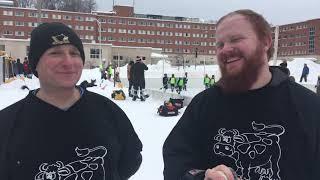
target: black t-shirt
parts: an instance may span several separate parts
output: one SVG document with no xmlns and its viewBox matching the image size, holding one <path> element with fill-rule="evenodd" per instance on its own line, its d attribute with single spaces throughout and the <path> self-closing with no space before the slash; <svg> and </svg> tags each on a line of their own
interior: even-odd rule
<svg viewBox="0 0 320 180">
<path fill-rule="evenodd" d="M 312 118 L 306 119 L 301 111 L 293 101 L 292 95 L 288 85 L 291 83 L 288 79 L 276 85 L 268 85 L 263 88 L 239 94 L 226 95 L 216 86 L 203 92 L 193 99 L 183 115 L 166 140 L 163 148 L 164 158 L 164 172 L 165 180 L 170 180 L 179 179 L 188 171 L 192 169 L 201 169 L 205 170 L 223 164 L 233 168 L 240 178 L 250 180 L 292 180 L 309 179 L 316 180 L 320 177 L 315 177 L 316 162 L 319 157 L 319 133 L 314 130 L 319 128 L 307 129 L 313 122 L 314 117 L 317 113 L 313 112 Z M 307 99 L 299 99 L 302 101 L 307 101 Z M 314 124 L 319 127 L 319 123 Z"/>
<path fill-rule="evenodd" d="M 39 99 L 35 95 L 30 94 L 26 97 L 25 104 L 18 115 L 9 142 L 7 161 L 9 168 L 9 180 L 33 179 L 37 180 L 50 179 L 76 179 L 81 177 L 86 180 L 112 180 L 125 179 L 133 174 L 137 168 L 131 166 L 140 166 L 139 158 L 142 145 L 140 141 L 123 111 L 110 101 L 103 97 L 86 91 L 81 99 L 66 111 L 57 108 Z"/>
</svg>

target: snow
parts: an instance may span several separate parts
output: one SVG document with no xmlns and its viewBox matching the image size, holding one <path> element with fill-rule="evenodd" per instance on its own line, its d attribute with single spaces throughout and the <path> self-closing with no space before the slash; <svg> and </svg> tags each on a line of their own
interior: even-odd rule
<svg viewBox="0 0 320 180">
<path fill-rule="evenodd" d="M 166 138 L 183 113 L 185 109 L 180 110 L 180 114 L 175 117 L 161 117 L 156 113 L 158 107 L 162 104 L 164 99 L 162 100 L 151 97 L 144 102 L 138 100 L 133 102 L 130 98 L 123 101 L 114 101 L 119 107 L 123 109 L 131 121 L 135 129 L 143 144 L 143 161 L 141 166 L 137 173 L 130 179 L 135 180 L 147 180 L 151 179 L 156 180 L 163 180 L 163 173 L 162 146 Z M 149 65 L 149 69 L 146 73 L 146 78 L 158 78 L 160 82 L 163 72 L 168 74 L 175 73 L 176 77 L 183 76 L 184 72 L 188 72 L 188 77 L 202 81 L 202 77 L 206 73 L 210 75 L 215 74 L 217 80 L 220 76 L 218 65 L 200 66 L 195 67 L 193 66 L 187 67 L 184 69 L 170 66 L 170 64 L 164 61 L 160 61 L 154 65 Z M 22 85 L 26 85 L 31 89 L 39 88 L 39 81 L 35 76 L 33 79 L 21 79 L 19 78 L 9 83 L 0 85 L 0 110 L 10 105 L 26 96 L 29 91 L 20 89 Z M 308 77 L 308 84 L 303 83 L 303 85 L 315 86 L 316 80 L 320 72 L 320 65 L 313 62 L 313 59 L 301 58 L 300 59 L 296 59 L 288 63 L 288 67 L 296 80 L 299 80 L 303 66 L 306 62 L 310 69 L 310 73 Z M 99 88 L 100 80 L 100 74 L 99 69 L 84 69 L 80 81 L 86 80 L 97 79 L 97 87 L 88 88 L 88 90 L 98 93 L 111 99 L 111 92 L 115 89 L 112 82 L 106 81 L 100 84 L 107 87 L 104 89 Z M 193 83 L 190 81 L 188 92 L 182 92 L 183 95 L 189 96 L 193 96 L 204 89 L 201 85 L 201 83 Z M 122 78 L 126 78 L 126 66 L 120 68 L 120 75 Z M 123 91 L 127 92 L 126 87 Z M 282 62 L 279 60 L 278 64 Z"/>
</svg>

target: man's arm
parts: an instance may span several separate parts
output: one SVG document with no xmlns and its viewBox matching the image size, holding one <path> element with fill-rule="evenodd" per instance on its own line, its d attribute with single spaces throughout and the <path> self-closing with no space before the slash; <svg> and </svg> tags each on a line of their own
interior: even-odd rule
<svg viewBox="0 0 320 180">
<path fill-rule="evenodd" d="M 190 170 L 195 169 L 204 169 L 203 166 L 201 155 L 205 154 L 201 152 L 201 142 L 204 138 L 200 138 L 200 134 L 199 129 L 196 124 L 199 122 L 197 109 L 196 104 L 192 102 L 188 107 L 183 115 L 177 124 L 171 132 L 167 138 L 165 142 L 163 147 L 164 169 L 164 180 L 179 180 L 186 176 Z"/>
</svg>

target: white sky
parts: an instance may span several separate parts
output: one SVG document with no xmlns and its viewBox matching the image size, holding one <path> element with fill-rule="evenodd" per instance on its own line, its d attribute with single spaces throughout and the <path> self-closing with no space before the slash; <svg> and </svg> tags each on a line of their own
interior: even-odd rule
<svg viewBox="0 0 320 180">
<path fill-rule="evenodd" d="M 177 0 L 114 0 L 115 5 L 128 5 L 132 6 L 133 1 L 135 1 L 135 13 L 146 14 L 153 14 L 174 16 L 178 16 L 200 18 L 207 20 L 217 20 L 222 16 L 231 11 L 239 9 L 251 9 L 256 11 L 263 15 L 272 25 L 281 25 L 298 22 L 310 19 L 320 18 L 320 0 L 244 0 Z M 112 9 L 113 0 L 96 0 L 98 6 L 98 10 L 107 11 L 111 11 Z"/>
</svg>

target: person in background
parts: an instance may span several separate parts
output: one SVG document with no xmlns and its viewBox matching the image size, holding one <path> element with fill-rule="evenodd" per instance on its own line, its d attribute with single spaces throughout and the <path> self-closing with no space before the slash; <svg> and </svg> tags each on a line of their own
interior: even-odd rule
<svg viewBox="0 0 320 180">
<path fill-rule="evenodd" d="M 184 86 L 184 78 L 183 77 L 179 77 L 177 83 L 177 93 L 180 94 Z"/>
<path fill-rule="evenodd" d="M 281 63 L 280 63 L 279 67 L 280 65 L 280 70 L 282 71 L 289 76 L 290 76 L 290 71 L 287 66 L 287 61 L 285 60 Z"/>
<path fill-rule="evenodd" d="M 188 78 L 188 74 L 186 71 L 185 74 L 184 79 L 183 77 L 184 83 L 183 90 L 187 91 L 187 86 Z"/>
<path fill-rule="evenodd" d="M 307 81 L 307 77 L 309 73 L 309 66 L 308 68 L 307 64 L 304 64 L 303 70 L 300 78 L 300 82 L 302 82 L 303 78 L 306 83 Z"/>
<path fill-rule="evenodd" d="M 23 70 L 24 76 L 31 79 L 32 78 L 32 74 L 30 65 L 27 57 L 24 58 L 23 66 Z"/>
<path fill-rule="evenodd" d="M 211 75 L 213 76 L 210 78 L 210 87 L 213 87 L 216 82 L 215 77 L 215 75 Z"/>
<path fill-rule="evenodd" d="M 169 80 L 170 84 L 171 91 L 173 92 L 175 88 L 176 84 L 176 79 L 174 74 L 173 73 Z"/>
<path fill-rule="evenodd" d="M 320 74 L 318 77 L 316 87 L 315 85 L 316 90 L 316 94 L 319 95 L 320 95 Z"/>
<path fill-rule="evenodd" d="M 272 40 L 272 33 L 270 25 L 261 15 L 251 10 L 237 10 L 222 17 L 216 24 L 216 50 L 217 60 L 221 73 L 221 77 L 214 87 L 205 90 L 194 97 L 182 116 L 167 138 L 163 147 L 164 169 L 164 180 L 187 180 L 185 179 L 208 180 L 298 180 L 304 179 L 313 180 L 320 180 L 320 110 L 320 97 L 308 89 L 290 80 L 288 76 L 277 68 L 269 67 L 268 61 L 272 56 L 273 51 Z"/>
<path fill-rule="evenodd" d="M 141 153 L 142 145 L 127 116 L 118 106 L 106 97 L 96 94 L 76 85 L 81 75 L 85 60 L 85 56 L 82 42 L 76 33 L 66 25 L 58 22 L 42 23 L 31 32 L 29 59 L 34 75 L 39 78 L 40 89 L 31 90 L 25 98 L 0 111 L 0 180 L 25 180 L 62 179 L 73 179 L 77 178 L 103 180 L 109 179 L 120 180 L 128 179 L 139 169 L 142 159 Z"/>
<path fill-rule="evenodd" d="M 145 101 L 146 97 L 144 92 L 145 86 L 145 76 L 144 72 L 149 69 L 148 68 L 142 60 L 141 57 L 137 56 L 137 58 L 136 62 L 132 67 L 132 74 L 134 78 L 133 77 L 134 87 L 133 99 L 131 100 L 135 101 L 138 97 L 139 99 L 138 93 L 140 90 L 140 99 L 141 101 Z"/>
<path fill-rule="evenodd" d="M 203 83 L 205 87 L 205 89 L 211 88 L 210 87 L 210 79 L 208 75 L 209 74 L 205 74 L 204 81 L 203 79 Z"/>
<path fill-rule="evenodd" d="M 127 77 L 129 85 L 128 89 L 129 97 L 133 97 L 132 93 L 133 87 L 132 89 L 133 85 L 133 77 L 131 69 L 134 63 L 134 61 L 130 61 L 127 66 Z"/>
<path fill-rule="evenodd" d="M 163 87 L 162 87 L 164 90 L 165 92 L 168 88 L 168 84 L 169 80 L 167 74 L 165 73 L 163 78 L 162 81 Z"/>
</svg>

